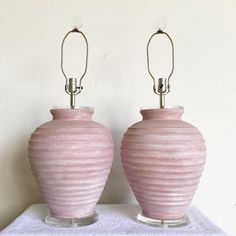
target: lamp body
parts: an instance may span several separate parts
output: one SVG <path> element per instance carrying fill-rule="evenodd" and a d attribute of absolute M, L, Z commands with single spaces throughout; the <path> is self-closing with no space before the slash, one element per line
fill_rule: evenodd
<path fill-rule="evenodd" d="M 124 135 L 121 147 L 121 154 L 123 166 L 127 177 L 136 198 L 142 209 L 142 214 L 146 217 L 161 220 L 175 220 L 183 218 L 187 209 L 190 204 L 193 197 L 202 173 L 204 166 L 206 154 L 205 142 L 200 132 L 195 127 L 181 119 L 183 112 L 183 107 L 176 108 L 154 109 L 141 110 L 143 120 L 131 126 Z"/>
<path fill-rule="evenodd" d="M 67 219 L 83 218 L 93 214 L 95 206 L 99 199 L 102 192 L 112 165 L 113 155 L 113 141 L 110 132 L 102 125 L 92 120 L 93 108 L 83 107 L 76 109 L 53 109 L 50 111 L 53 116 L 53 120 L 44 124 L 37 128 L 30 138 L 28 152 L 29 157 L 32 170 L 44 200 L 50 210 L 52 217 L 56 218 Z"/>

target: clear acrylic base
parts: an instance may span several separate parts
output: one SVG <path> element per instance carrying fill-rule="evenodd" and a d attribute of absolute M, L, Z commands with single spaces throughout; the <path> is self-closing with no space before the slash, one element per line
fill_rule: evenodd
<path fill-rule="evenodd" d="M 80 218 L 56 218 L 52 216 L 51 215 L 50 213 L 46 216 L 45 221 L 46 224 L 51 226 L 58 227 L 79 227 L 89 225 L 94 223 L 97 222 L 98 218 L 98 215 L 95 211 L 94 213 L 86 217 Z"/>
<path fill-rule="evenodd" d="M 165 228 L 171 228 L 184 226 L 189 224 L 190 222 L 188 217 L 186 216 L 183 217 L 183 218 L 171 220 L 160 220 L 152 218 L 147 217 L 145 216 L 141 213 L 139 213 L 136 218 L 137 218 L 137 221 L 150 226 Z"/>

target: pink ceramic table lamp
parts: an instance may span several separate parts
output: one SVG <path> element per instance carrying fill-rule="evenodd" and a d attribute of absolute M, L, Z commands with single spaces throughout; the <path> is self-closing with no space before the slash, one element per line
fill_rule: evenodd
<path fill-rule="evenodd" d="M 174 70 L 174 48 L 173 43 L 169 35 L 160 29 L 152 35 L 147 44 L 147 57 L 148 71 L 154 82 L 153 91 L 160 96 L 160 108 L 141 109 L 142 121 L 136 123 L 130 127 L 124 135 L 121 147 L 121 155 L 124 169 L 134 194 L 142 209 L 142 213 L 137 216 L 137 220 L 143 223 L 154 226 L 163 227 L 174 227 L 188 224 L 189 220 L 185 213 L 192 200 L 203 170 L 206 154 L 205 142 L 201 134 L 197 128 L 181 119 L 183 112 L 183 107 L 165 107 L 164 99 L 166 94 L 170 91 L 170 78 Z M 150 70 L 149 63 L 149 44 L 154 36 L 165 36 L 170 40 L 172 51 L 172 66 L 170 74 L 167 78 L 159 78 L 157 82 Z"/>
<path fill-rule="evenodd" d="M 96 222 L 98 216 L 94 211 L 95 206 L 99 199 L 102 192 L 112 165 L 113 153 L 113 142 L 111 134 L 107 128 L 91 119 L 94 109 L 90 107 L 75 107 L 75 96 L 81 92 L 82 88 L 81 82 L 87 70 L 88 54 L 88 43 L 84 34 L 76 27 L 67 33 L 62 42 L 61 49 L 61 68 L 66 80 L 65 90 L 70 96 L 70 108 L 58 108 L 50 110 L 53 120 L 42 125 L 33 133 L 29 142 L 29 157 L 32 170 L 38 184 L 42 196 L 51 213 L 44 219 L 47 224 L 55 226 L 70 227 L 87 225 Z M 78 87 L 76 78 L 68 78 L 63 69 L 63 48 L 65 40 L 69 34 L 78 33 L 85 40 L 86 46 L 86 60 L 84 73 L 80 78 Z"/>

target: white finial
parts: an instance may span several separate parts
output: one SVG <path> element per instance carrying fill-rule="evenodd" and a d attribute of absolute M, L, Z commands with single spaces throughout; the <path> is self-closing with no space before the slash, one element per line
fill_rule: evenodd
<path fill-rule="evenodd" d="M 164 31 L 167 27 L 167 19 L 164 17 L 160 17 L 156 20 L 155 25 L 155 29 L 158 30 Z"/>
<path fill-rule="evenodd" d="M 71 24 L 72 28 L 76 28 L 79 29 L 83 26 L 83 22 L 81 17 L 80 16 L 76 14 L 75 16 L 74 14 L 71 20 Z"/>

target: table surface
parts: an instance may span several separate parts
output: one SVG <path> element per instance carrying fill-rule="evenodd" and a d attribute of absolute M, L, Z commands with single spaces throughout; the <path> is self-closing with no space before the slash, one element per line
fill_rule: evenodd
<path fill-rule="evenodd" d="M 76 235 L 91 235 L 93 236 L 110 235 L 120 236 L 125 235 L 136 235 L 140 236 L 147 235 L 157 235 L 164 236 L 162 235 L 181 236 L 227 236 L 220 228 L 215 225 L 195 207 L 191 207 L 187 212 L 191 222 L 189 225 L 177 228 L 158 228 L 141 224 L 136 221 L 136 216 L 140 210 L 139 205 L 115 204 L 105 204 L 97 205 L 96 211 L 99 215 L 98 221 L 94 224 L 82 227 L 66 228 L 51 227 L 44 223 L 44 219 L 48 212 L 48 208 L 43 204 L 34 204 L 28 208 L 8 226 L 0 232 L 1 235 L 7 235 L 11 236 L 16 235 Z"/>

